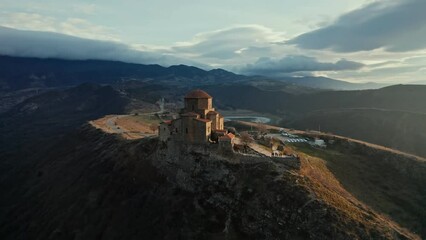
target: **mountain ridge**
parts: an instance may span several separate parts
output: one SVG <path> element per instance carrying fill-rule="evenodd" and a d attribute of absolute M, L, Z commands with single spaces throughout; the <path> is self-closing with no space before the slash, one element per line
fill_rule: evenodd
<path fill-rule="evenodd" d="M 277 78 L 281 81 L 298 85 L 303 86 L 315 88 L 325 89 L 342 90 L 355 90 L 374 89 L 381 88 L 392 84 L 382 84 L 373 82 L 361 83 L 352 83 L 345 81 L 333 79 L 325 77 L 317 77 L 303 76 L 305 77 L 282 78 Z"/>
<path fill-rule="evenodd" d="M 222 69 L 213 69 L 208 71 L 195 67 L 181 64 L 166 67 L 156 64 L 145 64 L 129 63 L 121 61 L 97 60 L 69 60 L 53 58 L 16 57 L 4 56 L 0 56 L 0 91 L 15 90 L 38 87 L 55 87 L 72 86 L 87 82 L 92 83 L 105 84 L 109 84 L 132 79 L 145 80 L 151 79 L 164 82 L 173 85 L 185 83 L 189 85 L 215 84 L 241 82 L 254 82 L 265 79 L 269 81 L 296 85 L 302 87 L 306 87 L 324 89 L 361 89 L 371 87 L 378 87 L 381 85 L 367 84 L 369 85 L 351 83 L 339 80 L 321 77 L 288 78 L 282 79 L 275 79 L 262 76 L 247 76 L 238 74 Z"/>

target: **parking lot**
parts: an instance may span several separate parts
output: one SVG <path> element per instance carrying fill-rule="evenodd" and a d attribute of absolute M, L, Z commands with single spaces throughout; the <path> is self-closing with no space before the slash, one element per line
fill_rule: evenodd
<path fill-rule="evenodd" d="M 271 133 L 266 135 L 274 138 L 276 138 L 284 142 L 285 143 L 297 143 L 308 142 L 309 140 L 305 138 L 302 138 L 296 135 L 288 134 L 284 133 Z"/>

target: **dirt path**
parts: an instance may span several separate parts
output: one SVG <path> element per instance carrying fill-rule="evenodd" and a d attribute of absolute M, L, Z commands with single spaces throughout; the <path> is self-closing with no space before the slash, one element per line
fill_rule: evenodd
<path fill-rule="evenodd" d="M 102 118 L 88 122 L 93 126 L 105 132 L 114 134 L 118 134 L 127 139 L 140 139 L 140 138 L 156 136 L 157 135 L 156 131 L 151 130 L 150 126 L 152 123 L 143 121 L 143 117 L 153 117 L 157 113 L 162 113 L 161 109 L 160 111 L 156 112 L 145 113 L 137 115 L 108 115 Z"/>
<path fill-rule="evenodd" d="M 116 116 L 113 116 L 107 119 L 106 120 L 105 122 L 107 127 L 114 133 L 120 134 L 125 132 L 125 130 L 124 129 L 119 127 L 116 122 L 119 117 L 127 116 L 129 115 L 120 115 Z"/>

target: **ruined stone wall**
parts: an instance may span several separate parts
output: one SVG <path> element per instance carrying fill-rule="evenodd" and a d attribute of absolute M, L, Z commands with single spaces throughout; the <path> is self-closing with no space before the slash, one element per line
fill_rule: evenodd
<path fill-rule="evenodd" d="M 170 137 L 170 133 L 169 126 L 165 123 L 161 123 L 159 126 L 158 133 L 159 131 L 159 138 L 161 141 L 165 141 Z"/>
<path fill-rule="evenodd" d="M 171 132 L 172 135 L 176 135 L 174 136 L 177 137 L 181 138 L 182 136 L 183 131 L 182 130 L 182 119 L 176 119 L 172 121 Z"/>

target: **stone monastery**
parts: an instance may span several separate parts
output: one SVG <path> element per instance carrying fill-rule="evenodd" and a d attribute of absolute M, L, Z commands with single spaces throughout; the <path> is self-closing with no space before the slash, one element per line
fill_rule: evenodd
<path fill-rule="evenodd" d="M 173 140 L 182 141 L 190 143 L 202 143 L 217 142 L 222 145 L 232 145 L 234 137 L 233 133 L 228 133 L 224 128 L 224 117 L 212 107 L 212 97 L 204 91 L 200 90 L 194 90 L 186 94 L 184 101 L 184 108 L 181 110 L 177 119 L 170 120 L 162 122 L 159 127 L 159 137 L 161 141 Z"/>

